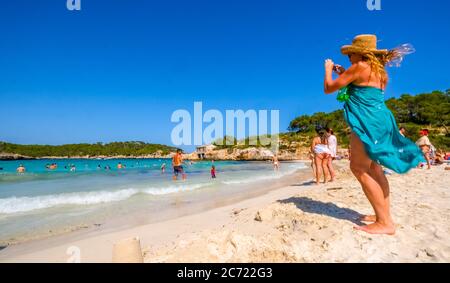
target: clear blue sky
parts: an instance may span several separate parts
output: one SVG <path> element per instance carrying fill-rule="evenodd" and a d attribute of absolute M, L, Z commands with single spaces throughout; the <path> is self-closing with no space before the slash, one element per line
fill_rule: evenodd
<path fill-rule="evenodd" d="M 408 57 L 401 68 L 390 69 L 391 83 L 387 91 L 387 97 L 398 96 L 404 93 L 419 93 L 450 88 L 450 16 L 450 2 L 446 0 L 412 1 L 402 0 L 382 0 L 382 10 L 370 12 L 366 7 L 366 0 L 305 1 L 261 0 L 166 0 L 162 1 L 140 0 L 82 0 L 82 11 L 76 12 L 66 10 L 66 0 L 15 0 L 0 2 L 0 140 L 17 143 L 53 144 L 134 140 L 170 144 L 170 133 L 174 125 L 169 121 L 173 111 L 182 108 L 192 110 L 194 101 L 202 101 L 206 109 L 280 109 L 280 129 L 286 129 L 290 120 L 301 114 L 335 110 L 341 107 L 334 96 L 324 96 L 323 91 L 323 63 L 327 56 L 342 64 L 348 65 L 347 58 L 339 53 L 340 46 L 350 42 L 355 35 L 362 33 L 376 33 L 379 37 L 379 47 L 390 48 L 403 43 L 412 43 L 418 51 Z"/>

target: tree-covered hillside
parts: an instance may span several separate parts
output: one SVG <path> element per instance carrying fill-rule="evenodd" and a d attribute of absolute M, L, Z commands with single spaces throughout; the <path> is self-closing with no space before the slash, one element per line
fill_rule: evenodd
<path fill-rule="evenodd" d="M 56 156 L 61 157 L 70 156 L 111 156 L 111 157 L 120 155 L 133 157 L 152 154 L 159 151 L 163 154 L 167 154 L 176 150 L 176 148 L 158 144 L 152 144 L 136 141 L 131 142 L 117 142 L 102 144 L 104 143 L 88 144 L 70 144 L 54 146 L 50 145 L 22 145 L 0 142 L 0 153 L 18 154 L 30 157 Z"/>
<path fill-rule="evenodd" d="M 399 99 L 393 98 L 386 101 L 387 106 L 393 113 L 399 126 L 404 126 L 407 130 L 407 136 L 414 141 L 419 138 L 418 133 L 420 129 L 426 128 L 430 130 L 430 141 L 438 148 L 444 150 L 450 150 L 450 134 L 449 130 L 450 122 L 450 89 L 445 92 L 437 91 L 416 95 L 403 94 Z M 330 113 L 316 113 L 312 115 L 303 115 L 298 117 L 291 121 L 289 128 L 290 133 L 282 135 L 286 139 L 298 140 L 305 141 L 309 137 L 315 136 L 315 128 L 322 128 L 331 127 L 334 131 L 338 138 L 339 143 L 344 146 L 348 145 L 350 130 L 344 121 L 343 110 L 338 110 Z"/>

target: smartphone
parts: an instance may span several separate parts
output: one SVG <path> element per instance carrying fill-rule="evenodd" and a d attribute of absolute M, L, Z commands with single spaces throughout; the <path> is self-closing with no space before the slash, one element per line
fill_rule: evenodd
<path fill-rule="evenodd" d="M 341 65 L 335 64 L 333 67 L 333 71 L 334 71 L 339 74 L 344 72 L 345 70 Z"/>

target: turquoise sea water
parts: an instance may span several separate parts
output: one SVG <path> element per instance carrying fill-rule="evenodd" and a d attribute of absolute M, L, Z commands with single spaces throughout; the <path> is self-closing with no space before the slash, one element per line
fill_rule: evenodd
<path fill-rule="evenodd" d="M 278 179 L 297 170 L 306 167 L 301 163 L 284 163 L 280 171 L 275 172 L 271 164 L 266 162 L 215 161 L 217 179 L 211 179 L 210 172 L 212 163 L 208 161 L 184 164 L 187 175 L 187 181 L 172 181 L 171 159 L 120 159 L 100 160 L 66 159 L 62 160 L 38 160 L 0 161 L 0 223 L 0 241 L 35 233 L 42 232 L 63 227 L 101 221 L 116 216 L 143 210 L 149 219 L 164 210 L 173 210 L 174 199 L 189 202 L 194 202 L 199 199 L 217 201 L 227 194 L 238 193 L 253 184 L 259 183 L 263 184 Z M 16 172 L 16 168 L 21 164 L 25 166 L 26 172 L 22 174 Z M 46 164 L 58 163 L 57 169 L 53 170 L 46 169 Z M 119 162 L 125 165 L 125 169 L 116 169 Z M 162 173 L 160 168 L 164 162 L 166 166 L 166 172 Z M 76 171 L 69 171 L 75 165 Z M 112 169 L 106 170 L 107 165 Z"/>

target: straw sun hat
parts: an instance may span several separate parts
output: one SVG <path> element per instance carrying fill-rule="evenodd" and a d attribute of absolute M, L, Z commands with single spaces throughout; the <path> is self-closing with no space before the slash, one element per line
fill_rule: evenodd
<path fill-rule="evenodd" d="M 377 49 L 377 39 L 376 35 L 364 34 L 363 35 L 359 35 L 354 38 L 353 41 L 351 45 L 345 45 L 341 47 L 341 50 L 342 54 L 346 55 L 354 53 L 358 53 L 358 54 L 370 52 L 376 55 L 388 54 L 386 53 L 390 52 L 386 49 Z"/>

